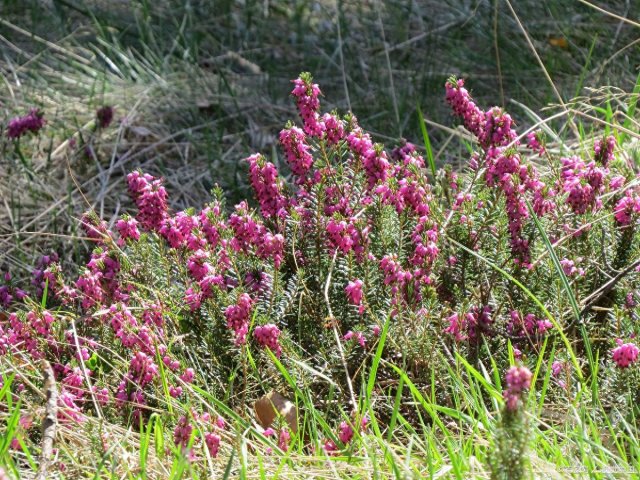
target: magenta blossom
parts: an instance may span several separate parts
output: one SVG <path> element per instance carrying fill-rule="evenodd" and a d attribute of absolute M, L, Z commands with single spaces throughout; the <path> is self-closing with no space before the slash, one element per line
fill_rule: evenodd
<path fill-rule="evenodd" d="M 616 342 L 618 346 L 612 350 L 612 356 L 613 360 L 619 368 L 627 368 L 633 364 L 638 360 L 639 350 L 637 346 L 633 343 L 623 343 L 621 339 L 617 339 Z"/>
<path fill-rule="evenodd" d="M 36 133 L 43 128 L 45 123 L 44 114 L 39 109 L 34 108 L 25 116 L 13 118 L 9 123 L 7 129 L 7 136 L 12 139 L 18 139 L 28 132 Z"/>
<path fill-rule="evenodd" d="M 532 375 L 531 371 L 527 367 L 521 366 L 522 367 L 512 366 L 507 372 L 505 379 L 506 385 L 506 389 L 503 394 L 506 404 L 507 410 L 512 411 L 518 410 L 517 409 L 524 391 L 530 388 L 531 385 Z"/>
<path fill-rule="evenodd" d="M 359 307 L 359 312 L 361 315 L 364 311 L 364 306 L 362 305 L 363 297 L 363 290 L 362 292 L 363 283 L 361 279 L 355 279 L 349 282 L 345 289 L 346 294 L 348 299 L 351 304 Z"/>

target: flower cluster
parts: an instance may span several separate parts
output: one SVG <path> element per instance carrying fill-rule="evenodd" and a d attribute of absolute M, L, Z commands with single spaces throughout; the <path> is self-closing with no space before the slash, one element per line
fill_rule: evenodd
<path fill-rule="evenodd" d="M 562 267 L 564 274 L 568 277 L 580 276 L 584 276 L 585 272 L 583 268 L 576 266 L 576 263 L 581 261 L 583 259 L 579 258 L 575 261 L 565 258 L 559 261 Z"/>
<path fill-rule="evenodd" d="M 507 371 L 505 379 L 506 385 L 506 389 L 503 394 L 506 404 L 507 411 L 513 411 L 517 410 L 525 390 L 530 388 L 532 377 L 532 373 L 527 367 L 521 366 L 520 367 L 514 366 Z"/>
<path fill-rule="evenodd" d="M 293 80 L 294 88 L 291 93 L 296 99 L 297 106 L 300 114 L 303 120 L 304 128 L 305 133 L 312 136 L 319 137 L 323 134 L 324 126 L 319 117 L 318 111 L 319 109 L 319 96 L 321 93 L 319 86 L 313 83 L 311 75 L 307 73 L 302 73 L 299 78 Z"/>
<path fill-rule="evenodd" d="M 309 147 L 306 142 L 306 138 L 304 132 L 298 127 L 293 126 L 280 131 L 279 140 L 284 150 L 287 161 L 293 173 L 301 182 L 305 179 L 313 164 L 314 160 Z"/>
<path fill-rule="evenodd" d="M 541 181 L 535 165 L 525 162 L 516 149 L 520 144 L 510 116 L 496 107 L 484 112 L 474 102 L 465 88 L 462 80 L 450 79 L 446 84 L 446 98 L 456 115 L 462 117 L 465 127 L 477 137 L 483 152 L 474 156 L 474 166 L 478 168 L 481 161 L 486 169 L 485 178 L 488 186 L 497 188 L 504 194 L 510 240 L 515 263 L 530 268 L 530 248 L 529 241 L 523 234 L 525 223 L 530 215 L 527 204 L 527 200 L 531 201 L 535 213 L 540 217 L 555 209 L 554 197 L 556 192 Z"/>
<path fill-rule="evenodd" d="M 607 167 L 610 162 L 614 160 L 614 151 L 616 144 L 615 137 L 611 136 L 611 135 L 602 140 L 599 139 L 595 141 L 594 146 L 594 156 L 596 161 L 605 167 Z"/>
<path fill-rule="evenodd" d="M 278 339 L 281 333 L 280 329 L 274 324 L 264 324 L 266 325 L 259 326 L 255 328 L 253 334 L 256 341 L 259 345 L 270 350 L 278 357 L 280 357 L 282 353 L 282 349 Z"/>
<path fill-rule="evenodd" d="M 560 265 L 579 298 L 588 299 L 601 280 L 621 272 L 638 247 L 633 231 L 640 212 L 640 196 L 630 166 L 614 160 L 615 142 L 608 138 L 595 144 L 591 162 L 571 153 L 555 170 L 527 160 L 536 153 L 541 160 L 557 161 L 538 133 L 527 135 L 528 149 L 521 145 L 513 119 L 502 108 L 479 109 L 460 80 L 447 82 L 446 98 L 478 141 L 465 174 L 446 167 L 433 177 L 426 172 L 425 161 L 413 144 L 404 143 L 390 153 L 359 125 L 354 116 L 320 112 L 319 88 L 306 74 L 294 81 L 294 95 L 303 120 L 301 128 L 290 124 L 280 132 L 280 145 L 292 174 L 290 180 L 279 175 L 275 164 L 258 154 L 246 158 L 255 198 L 226 206 L 224 193 L 216 186 L 212 203 L 196 208 L 170 209 L 163 180 L 138 171 L 127 175 L 128 190 L 139 211 L 133 216 L 125 214 L 110 225 L 91 212 L 81 219 L 93 250 L 86 264 L 67 286 L 57 255 L 44 256 L 37 265 L 28 294 L 6 273 L 0 292 L 0 340 L 0 354 L 50 360 L 61 388 L 61 420 L 81 421 L 95 409 L 138 429 L 163 402 L 178 398 L 180 405 L 194 405 L 195 381 L 247 374 L 236 366 L 249 353 L 258 368 L 269 367 L 270 355 L 251 353 L 266 348 L 279 358 L 292 353 L 298 347 L 327 353 L 334 346 L 333 332 L 342 332 L 348 356 L 326 355 L 327 369 L 356 368 L 375 349 L 384 322 L 387 342 L 383 355 L 405 348 L 413 365 L 421 365 L 415 352 L 434 351 L 434 335 L 423 333 L 437 327 L 459 354 L 493 355 L 497 365 L 509 361 L 501 349 L 510 341 L 517 359 L 533 357 L 544 335 L 555 335 L 551 324 L 512 283 L 486 265 L 495 265 L 536 294 L 560 321 L 562 313 L 553 299 L 561 284 L 532 218 L 536 214 L 561 256 Z M 175 445 L 193 461 L 203 453 L 217 456 L 225 428 L 207 414 L 181 410 L 173 421 Z M 636 271 L 630 271 L 610 292 L 613 307 L 622 324 L 620 331 L 634 332 Z M 532 378 L 525 366 L 508 370 L 504 395 L 508 411 L 517 411 Z M 343 420 L 325 448 L 330 454 L 349 447 L 368 421 Z M 638 362 L 637 345 L 620 341 L 611 353 L 615 365 L 624 369 Z M 595 250 L 588 214 L 601 209 L 603 238 L 613 239 Z M 292 436 L 288 429 L 264 431 L 286 451 Z M 593 267 L 599 258 L 612 259 L 612 272 Z M 550 366 L 555 379 L 567 370 L 567 363 Z M 326 317 L 340 328 L 327 334 Z M 595 312 L 584 328 L 600 322 Z"/>
<path fill-rule="evenodd" d="M 226 423 L 224 419 L 219 416 L 214 420 L 210 414 L 206 412 L 199 414 L 192 412 L 191 414 L 181 416 L 174 429 L 173 436 L 174 444 L 181 449 L 184 454 L 191 459 L 195 459 L 195 448 L 202 440 L 209 455 L 215 459 L 218 455 L 222 438 L 222 434 L 226 427 Z"/>
<path fill-rule="evenodd" d="M 542 132 L 538 131 L 533 131 L 528 133 L 526 137 L 529 148 L 542 157 L 546 152 L 542 138 L 543 137 Z"/>
<path fill-rule="evenodd" d="M 619 339 L 616 340 L 618 346 L 612 350 L 612 357 L 617 367 L 622 368 L 627 368 L 638 360 L 639 350 L 637 346 L 633 343 L 624 343 Z"/>
<path fill-rule="evenodd" d="M 484 131 L 485 115 L 483 111 L 475 104 L 466 88 L 464 88 L 464 80 L 451 78 L 445 85 L 446 91 L 446 101 L 450 104 L 455 115 L 462 118 L 466 129 L 479 138 L 484 137 Z"/>
<path fill-rule="evenodd" d="M 144 229 L 151 231 L 160 229 L 167 214 L 167 193 L 163 185 L 162 180 L 156 179 L 148 174 L 144 174 L 136 171 L 129 174 L 127 177 L 129 192 L 136 203 L 138 210 L 137 219 Z"/>
<path fill-rule="evenodd" d="M 353 251 L 360 258 L 363 254 L 367 243 L 367 239 L 370 228 L 366 227 L 359 229 L 356 225 L 356 219 L 342 220 L 338 220 L 332 217 L 327 224 L 326 230 L 328 235 L 329 244 L 333 250 L 337 250 L 346 255 Z"/>
<path fill-rule="evenodd" d="M 349 301 L 353 305 L 358 306 L 358 310 L 360 314 L 364 313 L 363 297 L 363 293 L 362 289 L 363 285 L 363 281 L 359 279 L 355 279 L 349 282 L 345 288 L 345 292 Z"/>
<path fill-rule="evenodd" d="M 637 189 L 627 189 L 624 195 L 617 203 L 614 208 L 614 217 L 616 222 L 622 226 L 630 225 L 640 213 L 640 195 Z"/>
<path fill-rule="evenodd" d="M 353 422 L 349 421 L 342 421 L 339 426 L 338 431 L 338 439 L 344 447 L 348 447 L 355 435 L 354 425 L 358 428 L 360 432 L 364 432 L 368 428 L 369 419 L 367 416 L 363 416 L 358 423 L 357 418 Z M 326 440 L 323 447 L 326 453 L 330 455 L 336 455 L 339 451 L 339 446 L 332 440 Z"/>
<path fill-rule="evenodd" d="M 239 296 L 236 304 L 228 306 L 224 311 L 228 328 L 234 331 L 236 339 L 236 344 L 240 345 L 245 343 L 254 302 L 248 294 L 244 293 Z"/>
<path fill-rule="evenodd" d="M 335 145 L 344 139 L 345 133 L 345 126 L 343 121 L 335 115 L 326 112 L 322 118 L 323 125 L 324 123 L 326 141 L 331 145 Z"/>
<path fill-rule="evenodd" d="M 15 301 L 20 301 L 27 297 L 27 292 L 16 286 L 12 285 L 12 278 L 10 272 L 5 272 L 4 277 L 5 284 L 0 286 L 0 307 L 7 308 Z M 46 275 L 43 271 L 41 277 L 42 279 Z M 43 280 L 39 279 L 38 284 L 41 284 Z"/>
<path fill-rule="evenodd" d="M 284 427 L 280 429 L 278 436 L 278 448 L 285 452 L 288 451 L 291 438 L 291 435 L 288 429 Z M 276 435 L 276 431 L 270 427 L 263 432 L 264 437 L 272 437 Z M 272 449 L 268 448 L 266 453 L 272 453 Z"/>
<path fill-rule="evenodd" d="M 449 326 L 443 332 L 452 335 L 457 342 L 466 341 L 478 341 L 482 335 L 491 335 L 491 326 L 493 322 L 492 315 L 492 308 L 488 306 L 479 307 L 473 306 L 464 314 L 455 313 L 448 317 Z"/>
<path fill-rule="evenodd" d="M 350 341 L 352 340 L 356 342 L 361 346 L 359 347 L 365 348 L 366 343 L 366 339 L 365 335 L 361 332 L 357 331 L 356 332 L 349 330 L 343 337 L 345 341 Z"/>
<path fill-rule="evenodd" d="M 547 318 L 540 318 L 531 313 L 524 315 L 514 309 L 510 314 L 510 320 L 507 326 L 507 330 L 509 334 L 518 337 L 529 337 L 542 335 L 553 327 L 553 325 Z"/>
<path fill-rule="evenodd" d="M 279 184 L 277 171 L 275 167 L 271 162 L 267 162 L 262 155 L 256 154 L 247 158 L 249 165 L 249 178 L 261 208 L 262 215 L 266 218 L 278 217 L 282 217 L 286 215 L 287 202 L 281 191 L 281 185 Z"/>
<path fill-rule="evenodd" d="M 354 155 L 361 160 L 367 179 L 367 188 L 372 191 L 375 186 L 386 181 L 390 173 L 390 164 L 386 154 L 381 145 L 374 145 L 369 134 L 365 132 L 358 126 L 355 117 L 352 120 L 351 130 L 346 139 L 347 144 Z"/>
<path fill-rule="evenodd" d="M 598 210 L 602 205 L 598 195 L 603 192 L 605 187 L 605 180 L 608 173 L 608 169 L 598 166 L 594 161 L 586 163 L 576 155 L 568 158 L 561 158 L 562 168 L 561 174 L 562 178 L 562 183 L 561 188 L 567 195 L 567 202 L 576 214 L 582 214 L 589 210 Z"/>
<path fill-rule="evenodd" d="M 36 108 L 34 108 L 27 114 L 21 117 L 12 118 L 7 127 L 7 136 L 12 139 L 18 139 L 29 132 L 36 134 L 44 127 L 45 121 L 43 112 Z"/>
<path fill-rule="evenodd" d="M 125 245 L 126 240 L 136 241 L 140 239 L 140 232 L 138 228 L 138 221 L 134 218 L 126 215 L 119 219 L 116 224 L 116 227 L 120 235 L 120 237 L 117 244 L 121 247 Z"/>

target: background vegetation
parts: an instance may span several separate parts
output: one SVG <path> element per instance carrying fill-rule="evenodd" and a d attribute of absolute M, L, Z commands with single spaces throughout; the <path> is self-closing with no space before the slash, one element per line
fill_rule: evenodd
<path fill-rule="evenodd" d="M 177 208 L 205 199 L 214 182 L 222 185 L 232 201 L 247 196 L 244 168 L 237 160 L 254 151 L 270 152 L 275 148 L 275 133 L 294 113 L 285 85 L 301 71 L 310 71 L 321 81 L 327 108 L 356 111 L 361 124 L 379 140 L 421 139 L 417 113 L 419 106 L 428 122 L 437 162 L 460 165 L 461 143 L 452 141 L 451 116 L 442 99 L 444 81 L 452 74 L 472 77 L 469 87 L 480 104 L 507 106 L 521 126 L 529 125 L 544 106 L 590 93 L 587 87 L 610 85 L 630 92 L 635 84 L 639 52 L 637 20 L 639 5 L 623 0 L 607 2 L 608 15 L 587 2 L 530 1 L 380 2 L 151 1 L 2 0 L 0 30 L 2 44 L 0 101 L 4 122 L 36 105 L 44 109 L 50 125 L 48 137 L 36 146 L 41 155 L 34 157 L 31 174 L 17 171 L 3 161 L 0 188 L 5 199 L 0 214 L 0 241 L 9 264 L 24 267 L 50 248 L 40 234 L 35 242 L 27 232 L 74 233 L 74 220 L 87 208 L 81 192 L 100 213 L 115 216 L 126 196 L 122 195 L 122 174 L 139 166 L 167 178 Z M 98 106 L 114 104 L 120 128 L 100 142 L 100 150 L 88 156 L 59 145 L 91 124 Z"/>

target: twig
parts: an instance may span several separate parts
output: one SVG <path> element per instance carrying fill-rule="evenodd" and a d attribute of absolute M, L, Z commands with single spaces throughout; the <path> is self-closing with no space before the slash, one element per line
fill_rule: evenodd
<path fill-rule="evenodd" d="M 96 413 L 99 419 L 102 419 L 102 413 L 96 398 L 95 393 L 92 387 L 84 360 L 81 353 L 81 348 L 79 342 L 77 330 L 75 325 L 75 321 L 73 318 L 71 321 L 73 336 L 77 354 L 81 364 L 82 370 L 83 375 L 87 383 L 88 389 L 92 399 Z"/>
<path fill-rule="evenodd" d="M 582 310 L 580 316 L 582 317 L 586 313 L 601 299 L 609 292 L 610 292 L 621 279 L 634 269 L 640 265 L 640 259 L 638 259 L 616 275 L 585 299 L 585 305 Z"/>
<path fill-rule="evenodd" d="M 581 3 L 609 16 L 610 16 L 622 22 L 626 23 L 635 27 L 640 27 L 640 23 L 638 23 L 630 19 L 616 14 L 591 3 L 585 0 L 577 0 Z"/>
<path fill-rule="evenodd" d="M 47 468 L 52 454 L 57 424 L 57 413 L 58 393 L 53 370 L 49 362 L 45 360 L 42 363 L 44 382 L 44 388 L 46 397 L 45 412 L 45 416 L 42 423 L 42 447 L 39 470 L 34 480 L 46 480 L 47 476 Z"/>
<path fill-rule="evenodd" d="M 338 333 L 335 320 L 332 311 L 329 298 L 329 288 L 331 281 L 332 272 L 335 265 L 338 251 L 337 253 L 337 249 L 333 256 L 332 261 L 327 276 L 324 288 L 324 296 L 328 311 L 329 317 L 342 363 L 345 373 L 351 399 L 352 407 L 356 410 L 357 405 L 351 380 L 339 333 Z"/>

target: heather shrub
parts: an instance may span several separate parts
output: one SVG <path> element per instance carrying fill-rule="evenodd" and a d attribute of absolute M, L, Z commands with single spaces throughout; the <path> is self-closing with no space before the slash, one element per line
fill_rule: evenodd
<path fill-rule="evenodd" d="M 40 260 L 29 293 L 7 275 L 0 300 L 6 312 L 0 320 L 0 353 L 5 364 L 19 367 L 11 387 L 16 396 L 35 394 L 24 386 L 36 382 L 37 361 L 44 358 L 52 364 L 60 387 L 60 421 L 71 426 L 91 415 L 143 429 L 159 411 L 174 428 L 174 448 L 192 458 L 217 457 L 226 431 L 221 404 L 236 411 L 270 389 L 291 389 L 281 372 L 292 372 L 337 434 L 320 440 L 327 454 L 355 450 L 373 415 L 384 425 L 389 416 L 384 403 L 362 412 L 363 392 L 369 387 L 372 364 L 380 377 L 392 378 L 396 364 L 402 366 L 413 386 L 429 386 L 431 403 L 477 415 L 459 396 L 450 369 L 465 367 L 464 378 L 483 371 L 492 380 L 510 367 L 503 400 L 490 389 L 479 395 L 483 402 L 505 403 L 495 442 L 494 478 L 525 478 L 527 467 L 523 392 L 542 380 L 549 397 L 571 402 L 581 399 L 586 385 L 598 381 L 605 410 L 617 408 L 619 422 L 633 422 L 632 407 L 638 399 L 636 293 L 640 196 L 635 168 L 612 134 L 575 147 L 556 141 L 549 145 L 540 131 L 517 132 L 512 116 L 496 107 L 484 111 L 474 102 L 461 79 L 446 82 L 446 100 L 476 143 L 464 170 L 437 169 L 409 142 L 388 151 L 359 126 L 356 115 L 322 112 L 319 87 L 306 73 L 294 80 L 292 94 L 303 122 L 287 124 L 279 135 L 282 163 L 256 153 L 245 160 L 254 197 L 233 206 L 226 205 L 222 190 L 214 189 L 210 204 L 171 212 L 163 180 L 135 170 L 126 177 L 129 193 L 136 207 L 110 226 L 93 211 L 81 218 L 85 234 L 95 247 L 87 264 L 73 277 L 62 270 L 54 253 Z M 36 111 L 12 123 L 11 136 L 31 134 L 44 125 Z M 281 451 L 287 449 L 293 433 L 285 427 L 264 434 L 278 439 Z M 403 387 L 389 391 L 381 387 L 367 393 L 383 397 L 390 393 L 406 408 Z M 312 433 L 300 425 L 299 440 Z"/>
<path fill-rule="evenodd" d="M 491 480 L 504 479 L 522 480 L 531 477 L 526 448 L 529 441 L 527 423 L 523 402 L 524 392 L 530 387 L 532 375 L 528 368 L 513 366 L 508 371 L 505 378 L 506 386 L 504 393 L 505 405 L 502 411 L 494 441 L 493 449 L 490 455 L 491 465 Z"/>

